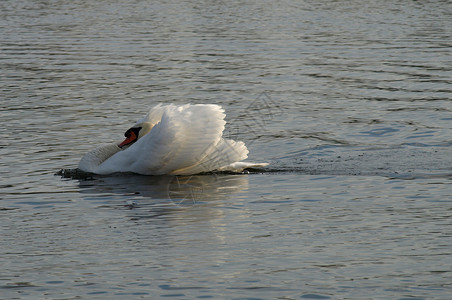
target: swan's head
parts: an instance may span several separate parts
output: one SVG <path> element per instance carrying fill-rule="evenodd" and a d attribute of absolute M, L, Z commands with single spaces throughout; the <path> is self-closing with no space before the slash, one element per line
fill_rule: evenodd
<path fill-rule="evenodd" d="M 151 131 L 153 124 L 152 124 L 148 122 L 144 122 L 135 125 L 126 131 L 124 135 L 127 138 L 117 146 L 124 149 L 128 147 L 134 143 L 139 139 Z"/>

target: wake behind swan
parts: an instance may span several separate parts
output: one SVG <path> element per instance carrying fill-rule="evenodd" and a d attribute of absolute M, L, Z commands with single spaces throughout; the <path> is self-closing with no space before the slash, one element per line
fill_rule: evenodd
<path fill-rule="evenodd" d="M 227 171 L 240 172 L 247 168 L 259 168 L 268 165 L 267 163 L 259 163 L 243 162 L 248 156 L 248 149 L 242 141 L 235 141 L 223 138 L 223 133 L 226 123 L 224 110 L 218 105 L 209 104 L 164 105 L 159 104 L 151 109 L 145 117 L 141 119 L 125 133 L 126 140 L 102 145 L 87 153 L 79 163 L 79 167 L 82 171 L 100 174 L 108 174 L 122 172 L 131 172 L 146 175 L 189 175 L 213 171 Z"/>

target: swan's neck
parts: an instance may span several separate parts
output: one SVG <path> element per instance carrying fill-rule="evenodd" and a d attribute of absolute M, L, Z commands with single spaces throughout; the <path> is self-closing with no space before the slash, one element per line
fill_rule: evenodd
<path fill-rule="evenodd" d="M 118 146 L 117 142 L 113 143 L 100 146 L 84 155 L 79 163 L 79 169 L 80 169 L 86 172 L 90 172 L 95 173 L 100 164 L 101 164 L 113 155 L 122 150 Z"/>

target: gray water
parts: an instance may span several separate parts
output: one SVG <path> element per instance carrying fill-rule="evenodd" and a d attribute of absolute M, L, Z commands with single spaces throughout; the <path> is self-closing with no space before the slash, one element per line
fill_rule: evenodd
<path fill-rule="evenodd" d="M 452 4 L 446 1 L 43 1 L 0 1 L 0 123 L 0 188 L 0 299 L 433 299 L 452 299 L 452 113 L 452 64 L 451 60 Z M 60 169 L 74 169 L 82 155 L 99 144 L 120 139 L 125 130 L 157 103 L 217 103 L 225 108 L 228 122 L 225 136 L 245 141 L 250 151 L 250 160 L 271 163 L 263 173 L 217 174 L 181 177 L 132 175 L 77 177 L 55 175 Z"/>

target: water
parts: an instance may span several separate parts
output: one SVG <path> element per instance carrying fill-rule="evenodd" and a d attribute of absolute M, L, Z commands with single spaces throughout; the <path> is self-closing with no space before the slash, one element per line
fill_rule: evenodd
<path fill-rule="evenodd" d="M 243 2 L 147 1 L 24 1 L 1 1 L 0 6 L 1 171 L 0 210 L 0 299 L 206 299 L 450 299 L 452 294 L 451 233 L 452 199 L 451 66 L 451 4 L 447 1 L 247 1 Z M 262 174 L 220 174 L 180 177 L 120 176 L 68 178 L 53 175 L 61 169 L 75 168 L 81 156 L 100 143 L 120 139 L 124 131 L 156 103 L 190 103 L 218 103 L 226 109 L 228 125 L 225 135 L 245 141 L 250 149 L 250 160 L 271 162 L 270 167 Z"/>

